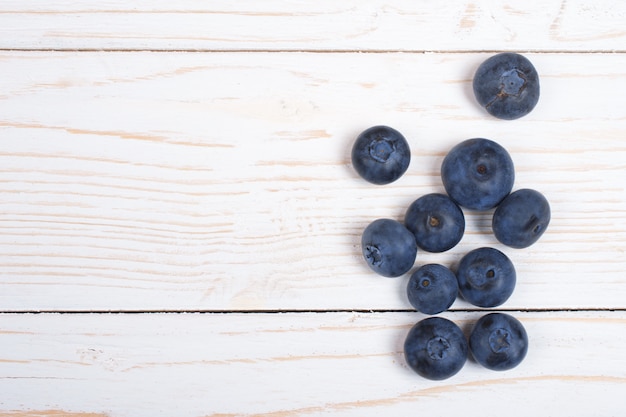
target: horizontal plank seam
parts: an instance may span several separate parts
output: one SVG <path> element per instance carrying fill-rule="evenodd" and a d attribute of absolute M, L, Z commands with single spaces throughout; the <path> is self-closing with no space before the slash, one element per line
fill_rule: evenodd
<path fill-rule="evenodd" d="M 70 315 L 93 314 L 127 315 L 144 314 L 258 314 L 308 314 L 313 313 L 326 314 L 349 313 L 371 314 L 388 313 L 417 313 L 417 310 L 407 309 L 332 309 L 328 310 L 320 309 L 304 309 L 300 310 L 290 309 L 283 310 L 273 309 L 247 310 L 213 310 L 192 309 L 188 310 L 34 310 L 0 311 L 1 315 L 42 314 L 63 314 Z M 585 312 L 626 312 L 626 308 L 544 308 L 532 308 L 526 309 L 505 308 L 501 309 L 451 309 L 446 311 L 446 313 L 484 313 L 488 312 L 527 313 L 569 313 L 574 312 L 578 313 Z"/>
<path fill-rule="evenodd" d="M 81 53 L 105 52 L 118 53 L 122 52 L 129 53 L 145 52 L 158 53 L 309 53 L 332 54 L 349 54 L 353 53 L 372 54 L 402 53 L 415 54 L 465 54 L 511 52 L 513 51 L 522 54 L 622 54 L 626 53 L 626 49 L 615 49 L 607 50 L 597 49 L 575 50 L 560 50 L 544 49 L 540 50 L 528 49 L 511 49 L 483 50 L 479 49 L 455 50 L 386 49 L 238 49 L 234 48 L 224 49 L 205 49 L 201 48 L 185 49 L 167 49 L 133 48 L 129 49 L 123 48 L 25 48 L 0 48 L 0 52 L 43 52 L 52 53 L 56 52 L 63 53 L 72 52 Z"/>

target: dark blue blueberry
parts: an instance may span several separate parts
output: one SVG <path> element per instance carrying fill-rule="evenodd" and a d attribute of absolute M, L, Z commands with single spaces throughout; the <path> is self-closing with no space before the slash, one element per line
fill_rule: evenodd
<path fill-rule="evenodd" d="M 473 305 L 486 308 L 500 306 L 512 295 L 516 282 L 516 273 L 512 262 L 505 254 L 495 248 L 484 247 L 470 251 L 460 261 L 456 274 L 460 293 L 464 299 Z"/>
<path fill-rule="evenodd" d="M 447 319 L 439 317 L 430 317 L 420 321 L 412 327 L 405 340 L 404 349 L 405 359 L 410 368 L 425 378 L 433 380 L 443 380 L 456 374 L 465 364 L 468 354 L 468 344 L 462 331 L 456 324 Z"/>
<path fill-rule="evenodd" d="M 546 198 L 540 192 L 530 189 L 521 189 L 512 193 L 504 199 L 496 209 L 492 219 L 492 228 L 495 236 L 502 244 L 515 248 L 525 248 L 536 242 L 546 230 L 551 218 L 551 213 L 549 204 Z"/>
<path fill-rule="evenodd" d="M 500 145 L 492 140 L 481 138 L 475 138 L 463 141 L 452 148 L 444 158 L 441 169 L 441 176 L 446 192 L 456 203 L 463 207 L 474 210 L 487 210 L 495 207 L 509 194 L 513 186 L 515 176 L 513 162 L 508 152 Z"/>
<path fill-rule="evenodd" d="M 388 184 L 400 178 L 406 171 L 410 163 L 410 150 L 408 142 L 400 132 L 388 126 L 374 126 L 362 132 L 357 138 L 353 146 L 351 157 L 353 166 L 359 175 L 366 180 L 374 184 L 381 185 Z"/>
<path fill-rule="evenodd" d="M 469 337 L 469 346 L 473 356 L 478 363 L 491 370 L 502 371 L 516 367 L 525 358 L 528 348 L 528 339 L 527 334 L 522 324 L 516 318 L 504 313 L 490 313 L 480 318 L 475 325 Z"/>
<path fill-rule="evenodd" d="M 501 119 L 510 120 L 517 119 L 526 115 L 532 111 L 538 102 L 540 94 L 539 78 L 536 70 L 530 61 L 525 57 L 516 53 L 500 53 L 489 58 L 481 64 L 474 75 L 473 88 L 475 96 L 479 104 L 483 107 L 493 116 Z"/>
<path fill-rule="evenodd" d="M 423 196 L 414 201 L 409 207 L 405 216 L 405 225 L 415 236 L 417 244 L 421 249 L 430 252 L 444 252 L 454 247 L 462 239 L 465 228 L 465 221 L 463 213 L 457 204 L 444 194 L 432 193 Z"/>
<path fill-rule="evenodd" d="M 362 235 L 362 253 L 365 259 L 372 270 L 383 276 L 390 277 L 396 277 L 404 274 L 412 268 L 416 260 L 417 247 L 414 236 L 403 224 L 395 220 L 389 219 L 378 219 L 369 224 L 364 231 Z"/>
<path fill-rule="evenodd" d="M 431 315 L 438 314 L 448 309 L 454 302 L 458 294 L 458 284 L 456 276 L 451 270 L 444 266 L 439 264 L 426 264 L 421 267 L 411 275 L 407 287 L 407 295 L 410 303 L 416 310 L 422 313 Z"/>

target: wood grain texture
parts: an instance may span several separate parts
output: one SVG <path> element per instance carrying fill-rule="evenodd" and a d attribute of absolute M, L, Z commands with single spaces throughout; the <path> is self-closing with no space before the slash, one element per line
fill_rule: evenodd
<path fill-rule="evenodd" d="M 0 411 L 0 417 L 106 417 L 109 415 L 100 413 L 78 412 L 72 412 L 64 410 L 29 410 L 27 411 L 5 411 L 7 412 Z"/>
<path fill-rule="evenodd" d="M 622 352 L 626 339 L 626 315 L 622 312 L 581 313 L 561 312 L 557 313 L 516 313 L 530 336 L 529 354 L 518 367 L 502 373 L 486 370 L 472 360 L 452 379 L 436 382 L 423 379 L 406 366 L 403 355 L 404 337 L 412 325 L 424 316 L 414 313 L 302 313 L 262 314 L 16 315 L 0 315 L 0 384 L 2 416 L 133 416 L 176 415 L 182 417 L 219 416 L 306 416 L 339 415 L 346 416 L 405 415 L 414 410 L 431 410 L 434 415 L 449 415 L 458 410 L 461 401 L 464 416 L 484 416 L 487 404 L 512 416 L 542 415 L 595 416 L 619 415 L 626 404 L 620 395 L 626 384 L 626 361 Z M 468 333 L 482 312 L 444 314 Z M 64 410 L 55 414 L 44 410 Z"/>
<path fill-rule="evenodd" d="M 553 0 L 541 2 L 480 2 L 461 0 L 434 3 L 429 1 L 344 1 L 340 3 L 328 0 L 312 2 L 268 1 L 207 2 L 196 0 L 176 1 L 137 1 L 130 3 L 121 0 L 72 2 L 68 0 L 27 2 L 11 0 L 0 3 L 0 49 L 38 49 L 219 50 L 297 50 L 460 51 L 507 50 L 542 51 L 624 51 L 626 4 L 619 0 Z"/>
<path fill-rule="evenodd" d="M 460 245 L 446 254 L 419 253 L 417 263 L 440 262 L 453 267 L 467 250 L 484 245 L 499 247 L 512 258 L 518 271 L 518 286 L 506 308 L 624 308 L 626 224 L 625 164 L 626 104 L 623 94 L 606 94 L 626 89 L 626 54 L 529 54 L 541 74 L 542 97 L 533 114 L 512 123 L 491 118 L 474 103 L 471 91 L 472 71 L 490 54 L 146 53 L 71 53 L 7 52 L 0 54 L 0 228 L 0 300 L 3 311 L 58 310 L 215 310 L 406 309 L 405 278 L 386 279 L 369 272 L 360 255 L 360 233 L 369 222 L 382 216 L 401 220 L 409 203 L 425 193 L 443 191 L 438 171 L 443 156 L 459 140 L 480 136 L 496 140 L 509 150 L 516 165 L 516 188 L 537 188 L 548 197 L 554 214 L 549 230 L 537 245 L 522 251 L 502 247 L 490 233 L 490 213 L 467 212 L 467 232 Z M 359 131 L 374 124 L 390 124 L 404 133 L 412 145 L 412 165 L 404 177 L 390 186 L 375 187 L 358 178 L 349 161 L 350 146 Z M 460 300 L 454 308 L 472 308 Z"/>
<path fill-rule="evenodd" d="M 64 0 L 28 2 L 0 1 L 0 417 L 127 417 L 323 416 L 482 415 L 603 417 L 624 415 L 626 376 L 626 256 L 626 97 L 626 1 L 552 0 L 541 2 L 406 1 L 176 1 Z M 439 382 L 426 381 L 407 369 L 402 353 L 405 334 L 422 315 L 411 311 L 404 291 L 408 276 L 396 279 L 379 278 L 367 268 L 360 254 L 360 233 L 369 222 L 382 216 L 402 220 L 408 204 L 425 193 L 443 191 L 438 169 L 446 152 L 460 140 L 480 136 L 497 140 L 510 151 L 516 166 L 516 188 L 537 188 L 552 203 L 552 223 L 538 244 L 522 251 L 501 247 L 490 233 L 490 213 L 466 212 L 467 229 L 460 246 L 445 254 L 419 254 L 416 265 L 438 261 L 454 268 L 462 255 L 477 246 L 494 246 L 509 254 L 518 271 L 517 289 L 503 308 L 524 322 L 530 337 L 530 352 L 522 365 L 508 372 L 487 371 L 471 360 L 454 378 Z M 477 66 L 495 51 L 523 51 L 539 69 L 542 97 L 530 116 L 513 122 L 495 121 L 475 104 L 470 82 Z M 374 124 L 391 124 L 411 142 L 412 164 L 407 174 L 391 186 L 375 187 L 358 178 L 350 164 L 350 148 L 357 133 Z M 460 299 L 444 316 L 456 321 L 467 335 L 482 313 Z"/>

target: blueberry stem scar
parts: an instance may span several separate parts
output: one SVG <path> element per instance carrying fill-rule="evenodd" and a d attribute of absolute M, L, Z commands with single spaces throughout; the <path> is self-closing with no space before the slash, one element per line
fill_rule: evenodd
<path fill-rule="evenodd" d="M 388 160 L 395 150 L 395 146 L 394 143 L 382 138 L 374 140 L 370 146 L 369 150 L 371 157 L 375 160 L 379 162 L 384 163 Z"/>
<path fill-rule="evenodd" d="M 489 108 L 495 101 L 501 100 L 509 96 L 519 97 L 522 93 L 526 87 L 527 83 L 527 79 L 525 75 L 522 71 L 515 69 L 516 74 L 524 81 L 517 91 L 513 93 L 511 92 L 507 92 L 507 86 L 505 82 L 501 83 L 500 87 L 500 91 L 496 95 L 490 102 L 485 105 L 485 108 Z"/>
<path fill-rule="evenodd" d="M 510 346 L 510 335 L 508 331 L 504 329 L 500 328 L 495 330 L 490 334 L 489 341 L 490 346 L 491 350 L 495 353 L 500 353 L 507 350 Z"/>
<path fill-rule="evenodd" d="M 377 266 L 381 264 L 382 262 L 382 256 L 379 249 L 375 246 L 371 245 L 369 245 L 365 248 L 366 250 L 366 257 L 370 260 L 372 265 Z"/>
<path fill-rule="evenodd" d="M 444 338 L 440 336 L 436 336 L 428 341 L 427 347 L 428 353 L 431 358 L 435 360 L 440 360 L 446 357 L 447 351 L 450 347 L 449 342 Z"/>

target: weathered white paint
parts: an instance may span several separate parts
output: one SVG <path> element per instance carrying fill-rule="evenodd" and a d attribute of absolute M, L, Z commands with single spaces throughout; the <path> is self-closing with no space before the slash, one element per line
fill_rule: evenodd
<path fill-rule="evenodd" d="M 626 152 L 626 57 L 624 48 L 626 5 L 623 1 L 474 2 L 378 1 L 317 2 L 85 1 L 47 1 L 30 2 L 2 1 L 0 9 L 0 313 L 0 417 L 255 416 L 483 415 L 622 416 L 624 408 L 626 313 L 626 194 L 624 189 Z M 467 213 L 467 233 L 460 245 L 446 254 L 420 254 L 417 263 L 440 262 L 453 266 L 465 252 L 480 245 L 495 245 L 511 256 L 518 271 L 518 287 L 503 307 L 522 320 L 530 336 L 531 349 L 522 366 L 504 373 L 490 372 L 470 361 L 456 377 L 440 383 L 424 380 L 406 368 L 402 353 L 403 337 L 421 314 L 389 311 L 409 309 L 404 293 L 407 277 L 386 280 L 371 273 L 360 258 L 360 232 L 375 217 L 401 218 L 409 204 L 422 194 L 443 190 L 437 171 L 446 151 L 460 140 L 480 136 L 495 139 L 510 150 L 518 171 L 516 186 L 540 189 L 552 203 L 553 219 L 547 234 L 533 247 L 520 251 L 501 247 L 489 233 L 490 213 Z M 472 72 L 492 51 L 524 51 L 541 75 L 542 97 L 533 114 L 513 122 L 495 121 L 475 105 L 471 89 Z M 412 164 L 406 175 L 392 186 L 374 187 L 357 178 L 349 162 L 351 142 L 362 129 L 381 122 L 400 129 L 412 143 Z M 459 323 L 467 334 L 482 313 L 461 300 L 445 316 Z M 172 310 L 225 312 L 206 314 L 151 314 Z M 105 314 L 107 310 L 133 311 L 139 314 Z M 98 311 L 93 314 L 56 314 L 69 311 Z"/>
<path fill-rule="evenodd" d="M 39 416 L 42 409 L 122 417 L 173 415 L 182 417 L 225 416 L 408 415 L 414 410 L 435 415 L 451 415 L 462 411 L 464 416 L 484 416 L 491 409 L 503 409 L 511 416 L 545 415 L 560 416 L 620 415 L 625 406 L 622 393 L 626 384 L 626 360 L 622 352 L 626 339 L 626 315 L 622 312 L 577 313 L 573 312 L 548 313 L 514 313 L 522 321 L 530 337 L 528 357 L 516 368 L 502 372 L 489 371 L 472 360 L 453 378 L 437 382 L 426 380 L 407 368 L 403 355 L 404 337 L 412 325 L 425 316 L 415 313 L 298 313 L 268 314 L 12 315 L 0 315 L 0 386 L 2 410 L 23 410 L 19 416 Z M 445 314 L 468 333 L 482 312 Z"/>
<path fill-rule="evenodd" d="M 456 249 L 444 254 L 419 253 L 416 265 L 437 261 L 453 267 L 464 253 L 481 245 L 493 245 L 508 253 L 519 274 L 518 287 L 506 308 L 622 308 L 625 298 L 626 194 L 624 188 L 626 109 L 623 94 L 612 93 L 626 90 L 626 54 L 529 54 L 541 74 L 542 98 L 532 114 L 513 122 L 495 120 L 477 106 L 471 94 L 471 74 L 489 54 L 147 53 L 72 53 L 6 52 L 0 55 L 0 128 L 3 136 L 0 157 L 0 257 L 0 294 L 3 310 L 75 310 L 402 309 L 409 307 L 403 293 L 407 278 L 386 279 L 369 272 L 360 254 L 360 233 L 369 222 L 379 217 L 402 219 L 409 204 L 424 193 L 443 191 L 438 171 L 443 156 L 457 142 L 477 135 L 494 139 L 509 150 L 516 165 L 516 188 L 537 188 L 552 202 L 553 219 L 548 231 L 536 245 L 523 251 L 502 247 L 490 233 L 490 213 L 467 213 L 467 233 Z M 359 131 L 379 122 L 396 127 L 410 140 L 413 156 L 408 173 L 396 183 L 378 188 L 360 179 L 351 167 L 348 153 Z M 472 308 L 459 301 L 454 308 Z"/>
<path fill-rule="evenodd" d="M 230 50 L 373 50 L 482 51 L 486 50 L 565 51 L 624 51 L 626 4 L 620 0 L 562 0 L 511 2 L 455 0 L 435 3 L 427 0 L 375 1 L 348 0 L 340 2 L 325 0 L 312 2 L 266 1 L 209 2 L 198 0 L 175 1 L 149 0 L 129 2 L 120 0 L 75 2 L 71 0 L 26 2 L 15 0 L 6 0 L 0 3 L 0 48 L 47 49 L 73 49 Z"/>

